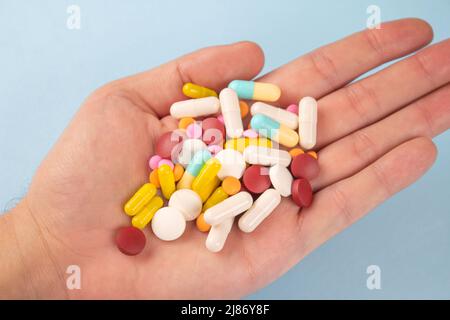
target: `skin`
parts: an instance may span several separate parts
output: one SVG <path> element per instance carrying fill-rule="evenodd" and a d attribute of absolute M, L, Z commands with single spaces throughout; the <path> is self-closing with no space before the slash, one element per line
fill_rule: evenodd
<path fill-rule="evenodd" d="M 184 82 L 198 83 L 218 91 L 234 79 L 253 79 L 263 67 L 263 51 L 255 43 L 245 42 L 202 49 L 149 71 L 112 82 L 97 90 L 88 98 L 38 169 L 27 194 L 16 208 L 0 218 L 0 297 L 5 298 L 236 298 L 249 294 L 275 280 L 317 247 L 365 215 L 378 205 L 415 181 L 429 169 L 436 157 L 436 148 L 430 139 L 450 128 L 450 40 L 424 48 L 432 39 L 432 29 L 426 22 L 416 19 L 406 19 L 383 24 L 381 30 L 366 30 L 316 50 L 262 76 L 259 80 L 278 84 L 283 93 L 278 105 L 286 106 L 308 95 L 319 99 L 318 145 L 321 174 L 312 184 L 316 192 L 312 207 L 301 210 L 289 199 L 284 199 L 276 211 L 251 234 L 245 234 L 234 227 L 223 250 L 218 254 L 209 253 L 204 246 L 206 235 L 197 231 L 194 223 L 189 223 L 185 234 L 178 241 L 164 242 L 157 239 L 148 227 L 145 231 L 148 242 L 144 251 L 136 257 L 125 256 L 118 251 L 114 242 L 115 229 L 131 222 L 122 209 L 123 204 L 148 177 L 147 161 L 160 134 L 176 128 L 176 121 L 168 115 L 171 103 L 185 99 L 180 90 Z M 66 267 L 73 264 L 81 267 L 82 290 L 66 289 Z M 362 74 L 386 62 L 408 55 L 421 49 L 416 53 L 358 82 L 348 84 Z"/>

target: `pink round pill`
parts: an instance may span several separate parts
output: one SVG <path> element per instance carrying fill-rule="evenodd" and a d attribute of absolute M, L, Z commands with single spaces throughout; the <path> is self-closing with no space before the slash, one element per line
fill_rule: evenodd
<path fill-rule="evenodd" d="M 165 159 L 163 159 L 158 162 L 158 167 L 162 166 L 162 165 L 166 164 L 170 166 L 172 170 L 174 169 L 174 165 L 172 161 Z"/>
<path fill-rule="evenodd" d="M 295 114 L 298 114 L 298 105 L 294 104 L 289 105 L 286 109 L 286 110 Z"/>
<path fill-rule="evenodd" d="M 218 117 L 217 115 L 217 119 L 221 122 L 224 123 L 224 120 L 223 115 L 219 115 Z"/>
<path fill-rule="evenodd" d="M 243 134 L 244 137 L 252 138 L 256 138 L 258 137 L 258 133 L 255 131 L 251 129 L 248 129 L 244 131 Z"/>
<path fill-rule="evenodd" d="M 197 123 L 191 123 L 186 129 L 186 133 L 188 137 L 188 138 L 195 139 L 200 139 L 202 136 L 202 127 Z"/>
<path fill-rule="evenodd" d="M 221 146 L 212 144 L 207 147 L 208 151 L 210 151 L 213 156 L 214 156 L 223 149 Z"/>
<path fill-rule="evenodd" d="M 162 157 L 158 155 L 156 155 L 152 156 L 149 160 L 149 166 L 151 170 L 152 168 L 152 170 L 157 168 L 158 166 L 159 161 L 163 160 L 162 159 Z"/>

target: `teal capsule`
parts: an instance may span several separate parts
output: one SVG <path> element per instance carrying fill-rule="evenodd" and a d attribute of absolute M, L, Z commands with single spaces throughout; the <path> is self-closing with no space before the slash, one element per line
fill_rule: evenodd
<path fill-rule="evenodd" d="M 271 118 L 261 114 L 257 114 L 252 117 L 250 124 L 252 129 L 256 130 L 259 134 L 277 142 L 282 145 L 290 148 L 296 146 L 299 141 L 299 137 L 297 133 L 293 130 L 278 122 Z"/>
<path fill-rule="evenodd" d="M 191 159 L 186 169 L 186 172 L 190 173 L 192 176 L 196 177 L 202 168 L 206 161 L 210 159 L 211 157 L 211 153 L 207 150 L 201 150 L 194 154 L 194 155 Z"/>
<path fill-rule="evenodd" d="M 256 100 L 273 102 L 278 100 L 281 94 L 281 91 L 279 87 L 273 84 L 267 83 L 258 82 L 241 80 L 234 80 L 229 83 L 228 87 L 234 90 L 237 94 L 239 98 L 244 99 L 251 99 Z"/>

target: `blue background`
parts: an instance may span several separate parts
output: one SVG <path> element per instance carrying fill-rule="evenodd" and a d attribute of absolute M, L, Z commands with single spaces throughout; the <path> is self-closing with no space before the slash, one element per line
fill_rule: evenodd
<path fill-rule="evenodd" d="M 366 9 L 371 3 L 380 6 L 382 20 L 413 16 L 428 20 L 434 27 L 436 41 L 448 38 L 450 33 L 450 1 L 317 1 L 211 1 L 92 1 L 36 1 L 0 0 L 0 206 L 4 210 L 13 206 L 17 198 L 23 197 L 35 169 L 62 131 L 86 96 L 94 89 L 111 80 L 144 70 L 201 47 L 247 39 L 258 42 L 265 50 L 267 71 L 317 47 L 365 27 L 367 16 Z M 417 183 L 376 209 L 371 214 L 312 253 L 279 280 L 248 298 L 450 298 L 450 212 L 448 204 L 450 193 L 450 131 L 435 139 L 439 149 L 438 160 L 429 173 Z M 381 266 L 381 290 L 368 290 L 366 286 L 366 267 L 372 264 Z M 81 7 L 81 30 L 70 30 L 66 28 L 67 8 L 71 3 Z"/>

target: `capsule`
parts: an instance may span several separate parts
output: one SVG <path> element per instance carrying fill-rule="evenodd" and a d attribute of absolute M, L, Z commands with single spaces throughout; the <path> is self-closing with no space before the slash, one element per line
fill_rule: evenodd
<path fill-rule="evenodd" d="M 299 105 L 299 128 L 300 146 L 305 149 L 310 149 L 314 147 L 316 143 L 317 127 L 317 102 L 314 98 L 310 97 L 305 97 L 300 100 Z"/>
<path fill-rule="evenodd" d="M 149 203 L 151 199 L 155 196 L 156 192 L 156 186 L 150 183 L 146 183 L 138 189 L 138 190 L 127 202 L 124 206 L 124 210 L 127 215 L 133 216 L 139 213 L 143 209 L 145 205 Z"/>
<path fill-rule="evenodd" d="M 271 166 L 277 164 L 287 167 L 291 161 L 291 156 L 288 152 L 284 150 L 264 147 L 256 146 L 248 146 L 244 151 L 243 155 L 246 162 L 250 164 L 257 164 L 265 166 Z"/>
<path fill-rule="evenodd" d="M 162 193 L 166 199 L 169 199 L 172 194 L 175 190 L 175 181 L 173 172 L 170 166 L 166 164 L 164 164 L 158 168 L 158 177 L 160 184 Z"/>
<path fill-rule="evenodd" d="M 272 106 L 268 104 L 260 102 L 255 102 L 251 108 L 251 114 L 254 115 L 258 114 L 262 114 L 273 119 L 281 124 L 282 124 L 289 128 L 294 130 L 298 128 L 298 118 L 297 114 L 295 114 L 284 109 Z"/>
<path fill-rule="evenodd" d="M 243 131 L 243 125 L 240 110 L 239 100 L 237 95 L 235 91 L 229 88 L 225 88 L 219 93 L 220 105 L 221 109 L 224 120 L 224 124 L 226 129 L 226 133 L 229 137 L 233 138 L 237 138 L 242 136 Z"/>
<path fill-rule="evenodd" d="M 272 143 L 269 139 L 265 138 L 257 137 L 259 138 L 252 138 L 243 137 L 239 138 L 236 138 L 227 140 L 224 146 L 226 150 L 227 149 L 233 149 L 242 153 L 244 152 L 245 148 L 246 148 L 251 145 L 254 146 L 264 146 L 269 148 L 272 147 Z"/>
<path fill-rule="evenodd" d="M 273 165 L 269 170 L 269 177 L 272 184 L 275 189 L 279 192 L 281 196 L 286 197 L 291 196 L 291 186 L 293 181 L 293 177 L 290 172 L 286 167 L 279 165 Z"/>
<path fill-rule="evenodd" d="M 225 191 L 223 187 L 219 186 L 221 187 L 216 188 L 209 198 L 207 200 L 203 206 L 203 212 L 221 202 L 228 198 L 229 196 Z"/>
<path fill-rule="evenodd" d="M 240 80 L 235 80 L 229 83 L 228 87 L 234 90 L 237 94 L 239 98 L 244 99 L 248 99 L 264 101 L 273 102 L 277 101 L 281 97 L 281 92 L 280 88 L 276 85 L 268 83 Z"/>
<path fill-rule="evenodd" d="M 211 227 L 207 237 L 205 245 L 209 251 L 214 252 L 218 252 L 222 250 L 229 234 L 232 228 L 234 220 L 234 216 L 226 220 L 220 224 Z"/>
<path fill-rule="evenodd" d="M 156 212 L 158 210 L 162 207 L 164 203 L 161 197 L 157 196 L 155 196 L 141 211 L 132 218 L 132 225 L 137 228 L 142 229 L 144 229 L 148 224 L 151 220 Z"/>
<path fill-rule="evenodd" d="M 213 97 L 217 97 L 217 93 L 213 90 L 196 84 L 190 83 L 185 83 L 182 88 L 182 91 L 185 96 L 196 99 L 201 98 L 213 96 Z"/>
<path fill-rule="evenodd" d="M 173 103 L 170 108 L 170 113 L 174 118 L 179 119 L 189 117 L 197 117 L 215 114 L 219 112 L 220 106 L 219 99 L 216 97 L 204 97 L 206 98 L 192 99 L 186 100 Z"/>
<path fill-rule="evenodd" d="M 265 219 L 271 214 L 281 201 L 281 197 L 278 191 L 274 189 L 269 189 L 260 195 L 260 196 L 254 203 L 250 209 L 239 218 L 238 224 L 239 228 L 244 232 L 248 233 L 254 231 L 262 222 Z"/>
<path fill-rule="evenodd" d="M 252 206 L 253 200 L 252 196 L 247 191 L 241 191 L 212 207 L 208 209 L 204 212 L 204 216 L 205 222 L 213 226 L 221 223 L 230 218 L 234 217 L 247 210 Z"/>
<path fill-rule="evenodd" d="M 192 158 L 198 151 L 203 150 L 207 150 L 207 146 L 206 145 L 202 140 L 196 139 L 185 139 L 181 147 L 181 150 L 177 157 L 177 161 L 183 166 L 186 167 L 190 162 Z"/>
<path fill-rule="evenodd" d="M 213 192 L 220 182 L 219 177 L 218 179 L 217 174 L 221 168 L 221 164 L 219 160 L 215 158 L 212 158 L 206 161 L 206 162 L 192 183 L 191 188 L 201 196 L 202 202 L 205 202 L 212 192 Z"/>
<path fill-rule="evenodd" d="M 201 188 L 196 191 L 199 196 L 200 196 L 202 203 L 206 202 L 207 200 L 214 191 L 220 184 L 221 180 L 216 176 L 215 176 L 212 181 L 208 183 L 208 184 Z"/>
<path fill-rule="evenodd" d="M 298 135 L 295 131 L 264 115 L 260 114 L 257 114 L 252 117 L 251 121 L 251 125 L 253 129 L 257 130 L 259 134 L 267 137 L 274 141 L 275 141 L 284 146 L 289 148 L 293 147 L 298 144 L 299 139 Z"/>
<path fill-rule="evenodd" d="M 181 179 L 177 185 L 177 189 L 190 189 L 193 181 L 200 171 L 203 166 L 204 166 L 205 162 L 211 158 L 211 153 L 207 150 L 199 150 L 191 159 Z"/>

